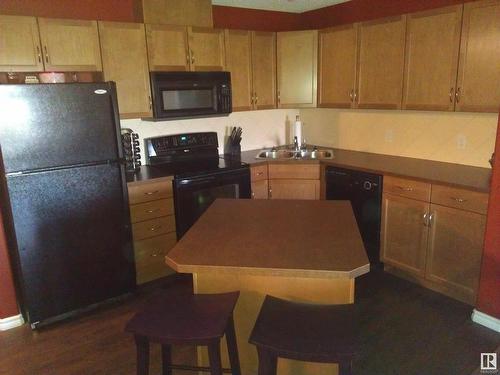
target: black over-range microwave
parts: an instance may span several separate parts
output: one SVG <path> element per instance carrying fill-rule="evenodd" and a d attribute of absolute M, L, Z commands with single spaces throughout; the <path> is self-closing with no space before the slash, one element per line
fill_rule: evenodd
<path fill-rule="evenodd" d="M 151 72 L 150 75 L 153 97 L 153 111 L 154 119 L 159 120 L 219 116 L 226 116 L 232 112 L 231 85 L 230 72 Z"/>

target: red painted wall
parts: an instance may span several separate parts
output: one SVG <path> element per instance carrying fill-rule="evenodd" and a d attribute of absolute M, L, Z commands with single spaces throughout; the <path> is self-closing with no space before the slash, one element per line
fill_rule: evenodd
<path fill-rule="evenodd" d="M 0 319 L 16 315 L 18 314 L 18 309 L 11 270 L 7 249 L 6 241 L 3 228 L 2 216 L 0 210 Z"/>
<path fill-rule="evenodd" d="M 0 0 L 0 14 L 9 15 L 24 15 L 54 18 L 66 18 L 115 21 L 132 22 L 141 22 L 142 17 L 138 0 Z"/>
<path fill-rule="evenodd" d="M 305 29 L 310 28 L 323 28 L 337 25 L 370 20 L 420 11 L 430 9 L 459 4 L 473 0 L 387 0 L 352 0 L 347 2 L 307 12 L 301 14 L 302 18 L 302 25 Z"/>
<path fill-rule="evenodd" d="M 214 27 L 220 28 L 267 31 L 276 31 L 297 30 L 302 28 L 302 21 L 301 14 L 285 12 L 281 12 L 232 7 L 220 6 L 212 6 L 213 14 Z"/>
<path fill-rule="evenodd" d="M 492 176 L 491 188 L 489 204 L 483 257 L 482 262 L 480 285 L 478 298 L 476 306 L 480 311 L 500 319 L 500 115 L 497 131 L 494 165 Z"/>

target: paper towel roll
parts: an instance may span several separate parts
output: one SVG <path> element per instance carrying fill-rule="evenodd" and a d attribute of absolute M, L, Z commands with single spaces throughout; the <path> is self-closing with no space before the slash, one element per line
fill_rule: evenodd
<path fill-rule="evenodd" d="M 297 137 L 297 141 L 299 146 L 302 145 L 302 123 L 300 120 L 299 116 L 297 116 L 294 125 L 294 136 Z"/>

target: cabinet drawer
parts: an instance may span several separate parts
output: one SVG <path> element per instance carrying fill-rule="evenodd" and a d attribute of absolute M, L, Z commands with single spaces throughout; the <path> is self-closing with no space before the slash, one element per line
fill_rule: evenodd
<path fill-rule="evenodd" d="M 174 214 L 174 206 L 173 199 L 161 199 L 159 200 L 132 205 L 130 206 L 130 210 L 131 222 L 134 223 L 143 221 L 155 218 Z"/>
<path fill-rule="evenodd" d="M 173 192 L 172 179 L 170 178 L 166 179 L 158 179 L 150 180 L 146 182 L 137 182 L 128 184 L 129 204 L 133 205 L 134 204 L 146 202 L 173 197 Z"/>
<path fill-rule="evenodd" d="M 134 246 L 136 269 L 136 276 L 137 284 L 141 284 L 175 272 L 165 264 L 165 257 L 168 252 L 176 243 L 176 234 L 173 232 L 166 235 L 162 235 L 139 241 L 134 242 Z"/>
<path fill-rule="evenodd" d="M 320 164 L 270 164 L 268 167 L 268 171 L 269 179 L 320 179 Z"/>
<path fill-rule="evenodd" d="M 137 241 L 156 236 L 169 233 L 175 231 L 175 218 L 172 214 L 171 216 L 167 216 L 153 219 L 133 224 L 132 229 L 134 241 Z"/>
<path fill-rule="evenodd" d="M 488 202 L 488 194 L 479 192 L 439 185 L 432 185 L 431 202 L 437 204 L 444 206 L 462 209 L 479 213 L 486 214 Z"/>
<path fill-rule="evenodd" d="M 251 176 L 251 181 L 254 182 L 268 179 L 268 166 L 269 165 L 265 164 L 263 165 L 253 166 L 250 168 Z"/>
<path fill-rule="evenodd" d="M 383 185 L 383 189 L 384 193 L 390 193 L 422 201 L 429 202 L 430 200 L 431 188 L 431 184 L 419 181 L 412 180 L 400 178 L 389 176 L 384 176 Z"/>

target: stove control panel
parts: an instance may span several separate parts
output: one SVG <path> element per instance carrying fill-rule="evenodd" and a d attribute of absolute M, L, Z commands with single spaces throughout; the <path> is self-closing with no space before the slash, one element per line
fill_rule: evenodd
<path fill-rule="evenodd" d="M 196 154 L 197 150 L 202 150 L 213 149 L 217 155 L 218 145 L 218 138 L 216 132 L 200 132 L 198 133 L 188 133 L 163 136 L 145 139 L 146 158 L 149 164 L 153 164 L 154 159 L 166 156 L 175 158 L 175 155 L 188 153 L 192 154 Z"/>

